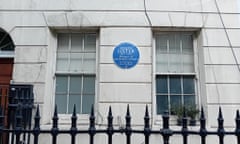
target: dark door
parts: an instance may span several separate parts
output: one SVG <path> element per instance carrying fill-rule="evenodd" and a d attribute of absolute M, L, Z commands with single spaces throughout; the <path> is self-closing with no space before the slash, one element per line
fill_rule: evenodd
<path fill-rule="evenodd" d="M 8 124 L 7 118 L 8 112 L 8 101 L 9 85 L 12 78 L 13 64 L 13 58 L 0 58 L 0 104 L 5 117 L 4 118 L 4 124 L 6 128 Z M 1 142 L 2 144 L 7 143 L 8 135 L 5 133 L 4 132 L 1 138 Z"/>

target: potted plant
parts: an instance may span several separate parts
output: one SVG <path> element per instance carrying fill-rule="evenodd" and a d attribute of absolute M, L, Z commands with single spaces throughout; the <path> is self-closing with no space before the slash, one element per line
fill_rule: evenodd
<path fill-rule="evenodd" d="M 171 114 L 178 116 L 177 117 L 177 125 L 182 125 L 182 121 L 184 109 L 184 106 L 182 105 L 176 105 L 172 106 L 171 110 Z"/>
<path fill-rule="evenodd" d="M 187 107 L 186 106 L 186 111 L 187 115 L 190 119 L 189 120 L 189 125 L 191 126 L 195 126 L 196 124 L 196 117 L 199 113 L 200 112 L 198 108 L 197 110 L 197 107 L 195 105 L 191 105 Z"/>

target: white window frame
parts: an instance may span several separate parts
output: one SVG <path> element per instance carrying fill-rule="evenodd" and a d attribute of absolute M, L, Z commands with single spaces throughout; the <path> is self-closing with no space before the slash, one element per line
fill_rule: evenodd
<path fill-rule="evenodd" d="M 195 77 L 195 102 L 197 107 L 199 108 L 201 103 L 201 94 L 203 93 L 200 87 L 200 85 L 202 85 L 205 83 L 200 83 L 200 73 L 201 69 L 203 69 L 202 65 L 199 62 L 199 58 L 201 62 L 202 58 L 203 59 L 201 55 L 199 54 L 201 45 L 199 43 L 200 39 L 198 34 L 198 30 L 194 29 L 184 29 L 178 30 L 180 29 L 175 30 L 169 29 L 164 29 L 162 30 L 156 30 L 153 34 L 153 39 L 152 44 L 153 42 L 152 61 L 153 67 L 152 86 L 152 92 L 153 108 L 152 106 L 153 112 L 153 124 L 160 125 L 158 124 L 162 124 L 162 115 L 158 114 L 157 115 L 157 110 L 156 91 L 156 76 L 159 75 L 194 75 Z M 156 35 L 159 34 L 179 33 L 182 33 L 180 32 L 187 33 L 192 33 L 193 37 L 193 46 L 194 66 L 194 73 L 160 73 L 156 72 L 156 54 L 155 56 L 156 50 Z M 176 120 L 176 118 L 174 117 L 170 117 L 170 123 L 175 124 Z M 201 82 L 203 81 L 201 77 Z"/>
<path fill-rule="evenodd" d="M 63 29 L 59 30 L 58 29 L 50 31 L 48 54 L 49 62 L 48 60 L 47 67 L 51 67 L 50 68 L 47 72 L 46 88 L 45 93 L 43 108 L 44 113 L 42 115 L 42 120 L 43 124 L 47 125 L 52 123 L 52 118 L 54 113 L 55 103 L 55 97 L 56 85 L 55 87 L 56 81 L 56 75 L 57 55 L 57 46 L 58 36 L 57 38 L 58 33 L 92 33 L 96 34 L 96 54 L 95 75 L 95 89 L 94 106 L 95 110 L 97 106 L 99 86 L 98 84 L 99 72 L 99 62 L 98 64 L 99 58 L 99 34 L 98 29 L 91 28 L 93 29 L 75 30 L 61 30 Z M 67 124 L 67 125 L 71 123 L 71 114 L 59 114 L 58 112 L 59 119 L 59 123 L 63 124 Z M 78 118 L 78 123 L 81 124 L 88 124 L 89 122 L 89 114 L 77 114 Z"/>

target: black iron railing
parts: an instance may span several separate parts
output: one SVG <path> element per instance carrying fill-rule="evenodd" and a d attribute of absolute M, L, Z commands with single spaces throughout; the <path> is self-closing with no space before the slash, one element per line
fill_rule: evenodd
<path fill-rule="evenodd" d="M 240 118 L 239 111 L 236 112 L 236 126 L 235 130 L 231 131 L 226 131 L 224 128 L 224 120 L 222 114 L 221 108 L 219 108 L 218 121 L 218 127 L 215 131 L 211 131 L 206 129 L 206 121 L 203 109 L 201 109 L 200 120 L 200 125 L 198 130 L 192 130 L 188 128 L 186 114 L 184 114 L 182 118 L 183 122 L 180 130 L 175 130 L 170 128 L 169 121 L 169 116 L 166 112 L 162 117 L 162 128 L 158 130 L 151 129 L 148 108 L 147 106 L 144 117 L 144 125 L 142 129 L 134 129 L 131 125 L 131 116 L 129 107 L 128 106 L 125 118 L 125 128 L 115 129 L 113 123 L 113 119 L 111 107 L 110 106 L 107 118 L 107 125 L 105 129 L 96 129 L 95 118 L 93 107 L 89 118 L 89 128 L 84 130 L 77 127 L 77 118 L 75 106 L 71 118 L 71 126 L 68 130 L 64 130 L 59 128 L 57 108 L 56 106 L 52 120 L 52 129 L 41 129 L 40 124 L 40 117 L 39 106 L 37 108 L 34 120 L 34 127 L 31 129 L 24 129 L 22 125 L 22 115 L 21 110 L 18 106 L 17 110 L 16 121 L 16 127 L 13 129 L 8 129 L 4 128 L 2 124 L 4 117 L 0 115 L 0 129 L 1 137 L 3 133 L 12 133 L 12 136 L 15 140 L 15 144 L 26 143 L 22 138 L 23 133 L 28 133 L 32 135 L 33 144 L 39 144 L 39 134 L 47 134 L 51 135 L 52 139 L 51 144 L 57 144 L 58 136 L 64 134 L 72 136 L 70 141 L 69 139 L 69 144 L 76 144 L 76 136 L 83 134 L 89 134 L 89 143 L 94 144 L 94 139 L 96 135 L 101 134 L 106 134 L 108 138 L 108 144 L 113 144 L 113 135 L 120 133 L 126 135 L 126 144 L 131 144 L 132 134 L 142 134 L 145 138 L 145 144 L 149 144 L 151 134 L 152 135 L 157 135 L 162 136 L 163 144 L 169 144 L 172 137 L 173 139 L 176 134 L 182 136 L 183 144 L 188 144 L 189 139 L 188 138 L 189 136 L 194 135 L 199 136 L 201 140 L 201 144 L 206 144 L 206 137 L 210 135 L 218 136 L 218 142 L 214 143 L 224 144 L 224 137 L 230 135 L 236 137 L 237 144 L 240 144 Z"/>

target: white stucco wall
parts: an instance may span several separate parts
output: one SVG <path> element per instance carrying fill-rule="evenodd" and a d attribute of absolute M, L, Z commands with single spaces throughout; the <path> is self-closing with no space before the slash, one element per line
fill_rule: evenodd
<path fill-rule="evenodd" d="M 56 39 L 54 35 L 61 29 L 74 29 L 79 30 L 92 28 L 99 31 L 97 88 L 96 103 L 97 123 L 102 124 L 106 123 L 106 119 L 101 119 L 106 117 L 108 106 L 112 106 L 114 116 L 124 120 L 126 105 L 130 104 L 134 125 L 139 125 L 143 124 L 143 116 L 145 105 L 149 106 L 153 126 L 160 127 L 157 123 L 158 119 L 155 111 L 154 96 L 152 84 L 153 78 L 153 32 L 156 32 L 162 28 L 168 28 L 171 30 L 185 28 L 197 29 L 200 33 L 198 43 L 203 52 L 202 58 L 198 60 L 203 64 L 201 77 L 200 98 L 199 105 L 204 105 L 208 119 L 208 128 L 217 126 L 217 115 L 218 107 L 221 106 L 225 120 L 225 126 L 234 127 L 235 110 L 240 108 L 240 73 L 237 68 L 236 61 L 233 57 L 232 47 L 235 53 L 238 64 L 240 63 L 240 43 L 239 39 L 240 35 L 240 8 L 238 0 L 217 0 L 217 6 L 214 0 L 145 0 L 146 4 L 144 7 L 144 1 L 136 0 L 106 0 L 102 1 L 96 0 L 89 1 L 81 0 L 28 0 L 24 1 L 10 0 L 0 0 L 0 27 L 7 31 L 11 36 L 16 46 L 15 51 L 15 60 L 13 76 L 14 83 L 23 83 L 34 84 L 35 104 L 40 104 L 43 124 L 50 122 L 53 107 L 55 58 L 56 44 Z M 131 42 L 139 48 L 140 54 L 140 59 L 138 64 L 134 68 L 127 70 L 120 69 L 113 63 L 112 54 L 114 47 L 120 43 L 121 42 Z M 147 16 L 149 16 L 150 22 L 148 20 Z M 118 123 L 115 118 L 115 123 Z M 222 25 L 221 16 L 223 21 Z"/>

